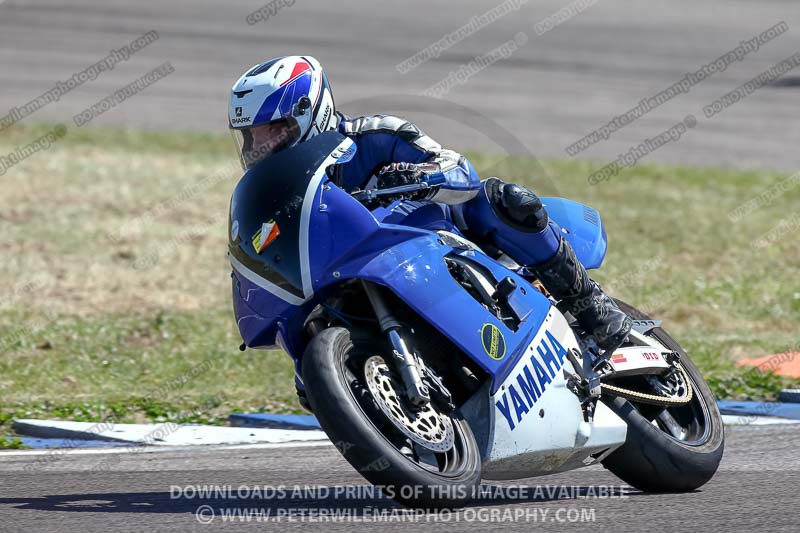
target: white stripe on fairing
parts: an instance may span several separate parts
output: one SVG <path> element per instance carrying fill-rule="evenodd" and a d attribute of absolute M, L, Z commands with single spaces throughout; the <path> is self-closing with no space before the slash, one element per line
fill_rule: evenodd
<path fill-rule="evenodd" d="M 233 255 L 229 254 L 230 261 L 233 268 L 249 281 L 276 296 L 293 305 L 300 306 L 306 301 L 292 294 L 262 277 L 258 275 L 236 259 Z"/>
<path fill-rule="evenodd" d="M 301 276 L 301 282 L 304 298 L 300 298 L 265 279 L 248 268 L 232 255 L 228 254 L 233 268 L 251 282 L 274 295 L 293 305 L 301 305 L 309 300 L 314 295 L 313 290 L 310 269 L 309 223 L 311 212 L 314 202 L 314 195 L 319 188 L 320 183 L 326 176 L 326 168 L 333 164 L 354 142 L 346 137 L 331 153 L 316 170 L 309 183 L 304 197 L 301 214 L 299 238 L 299 249 Z"/>
<path fill-rule="evenodd" d="M 354 142 L 346 137 L 332 152 L 317 169 L 310 181 L 306 191 L 302 207 L 300 225 L 300 257 L 301 279 L 303 291 L 306 301 L 313 296 L 313 290 L 310 269 L 310 261 L 309 224 L 311 212 L 314 202 L 314 196 L 318 189 L 321 182 L 325 177 L 327 167 L 333 164 Z"/>

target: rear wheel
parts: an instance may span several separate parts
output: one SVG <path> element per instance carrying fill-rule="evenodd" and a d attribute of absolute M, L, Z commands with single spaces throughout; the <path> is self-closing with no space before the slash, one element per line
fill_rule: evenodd
<path fill-rule="evenodd" d="M 348 329 L 335 327 L 324 330 L 313 338 L 303 356 L 302 374 L 309 401 L 322 427 L 348 462 L 369 481 L 378 486 L 389 496 L 407 505 L 430 508 L 458 507 L 470 500 L 480 482 L 481 463 L 478 448 L 469 426 L 457 413 L 447 415 L 439 412 L 431 403 L 421 410 L 411 409 L 401 391 L 398 380 L 383 358 L 381 344 L 370 338 L 359 340 Z"/>
<path fill-rule="evenodd" d="M 686 404 L 667 407 L 646 404 L 611 396 L 603 395 L 603 401 L 628 424 L 628 434 L 625 444 L 616 450 L 603 461 L 604 466 L 623 480 L 638 489 L 650 492 L 678 492 L 694 490 L 709 481 L 716 471 L 722 458 L 724 446 L 724 434 L 722 420 L 713 394 L 697 368 L 677 342 L 661 328 L 656 328 L 647 334 L 668 349 L 678 353 L 685 374 L 691 384 L 693 392 L 692 399 Z M 650 320 L 648 316 L 629 305 L 617 300 L 619 307 L 635 320 Z"/>

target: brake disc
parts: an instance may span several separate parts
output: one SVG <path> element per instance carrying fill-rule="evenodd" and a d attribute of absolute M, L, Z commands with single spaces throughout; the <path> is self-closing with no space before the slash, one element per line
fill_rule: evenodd
<path fill-rule="evenodd" d="M 454 443 L 454 431 L 452 422 L 450 418 L 437 412 L 430 402 L 423 407 L 413 410 L 408 409 L 396 391 L 402 388 L 392 376 L 390 369 L 383 358 L 379 356 L 372 356 L 365 362 L 365 374 L 367 385 L 377 404 L 393 425 L 409 438 L 421 446 L 435 452 L 444 452 L 450 450 Z"/>

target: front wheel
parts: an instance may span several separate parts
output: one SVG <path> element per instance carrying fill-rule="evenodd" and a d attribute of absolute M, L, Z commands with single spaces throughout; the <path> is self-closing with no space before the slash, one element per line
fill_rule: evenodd
<path fill-rule="evenodd" d="M 689 403 L 672 407 L 665 407 L 641 404 L 618 397 L 604 396 L 603 401 L 628 424 L 628 432 L 626 442 L 603 461 L 603 465 L 617 476 L 637 489 L 649 492 L 681 492 L 694 490 L 708 482 L 716 471 L 722 458 L 724 446 L 724 433 L 722 421 L 714 396 L 699 371 L 676 341 L 661 328 L 655 328 L 648 335 L 666 348 L 679 353 L 682 366 L 695 392 Z M 619 307 L 635 320 L 649 320 L 648 316 L 629 305 L 617 300 Z"/>
<path fill-rule="evenodd" d="M 448 415 L 438 412 L 431 403 L 421 410 L 410 409 L 402 393 L 398 381 L 380 354 L 386 348 L 374 339 L 357 340 L 346 328 L 333 327 L 322 331 L 312 339 L 303 356 L 302 374 L 309 401 L 323 429 L 346 460 L 365 478 L 382 489 L 386 495 L 406 505 L 427 508 L 449 508 L 461 506 L 472 498 L 480 483 L 481 461 L 476 441 L 468 425 L 456 412 Z"/>

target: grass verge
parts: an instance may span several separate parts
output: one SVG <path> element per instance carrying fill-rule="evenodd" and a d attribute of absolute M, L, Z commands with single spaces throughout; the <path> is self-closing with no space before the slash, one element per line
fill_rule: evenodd
<path fill-rule="evenodd" d="M 153 133 L 110 128 L 71 130 L 47 151 L 35 154 L 0 176 L 0 256 L 0 428 L 6 431 L 11 418 L 48 417 L 93 421 L 110 418 L 118 422 L 163 421 L 222 423 L 231 411 L 300 412 L 293 393 L 291 360 L 280 352 L 238 351 L 239 340 L 230 310 L 225 221 L 230 193 L 240 173 L 228 138 L 191 132 Z M 740 220 L 733 221 L 729 213 L 786 177 L 773 173 L 640 165 L 598 185 L 589 187 L 585 178 L 600 165 L 574 161 L 534 161 L 485 154 L 469 154 L 482 176 L 495 175 L 597 207 L 606 223 L 611 246 L 604 267 L 594 275 L 609 292 L 665 321 L 665 327 L 687 348 L 720 398 L 774 399 L 781 387 L 796 386 L 798 381 L 737 367 L 734 361 L 746 357 L 797 350 L 800 291 L 797 286 L 800 243 L 788 230 L 775 231 L 781 220 L 794 213 L 800 199 L 800 187 L 784 190 Z M 0 156 L 41 136 L 52 125 L 17 126 L 0 135 Z"/>

